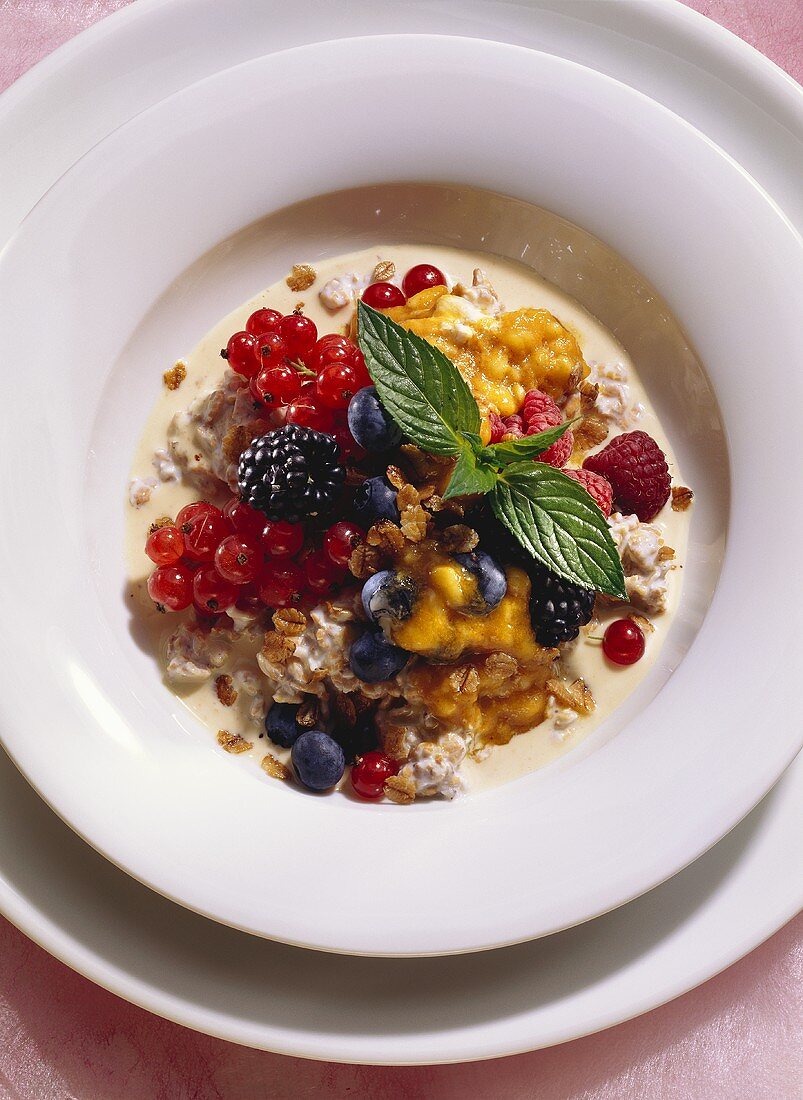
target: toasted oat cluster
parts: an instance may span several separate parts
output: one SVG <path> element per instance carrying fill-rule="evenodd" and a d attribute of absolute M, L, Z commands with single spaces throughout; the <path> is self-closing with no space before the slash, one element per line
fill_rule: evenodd
<path fill-rule="evenodd" d="M 317 276 L 314 268 L 308 264 L 295 264 L 286 280 L 288 287 L 295 292 L 302 292 L 310 288 L 316 280 Z"/>
<path fill-rule="evenodd" d="M 271 746 L 259 759 L 266 776 L 321 791 L 336 787 L 347 773 L 360 798 L 408 805 L 421 798 L 453 798 L 464 790 L 466 761 L 476 763 L 542 723 L 559 742 L 596 709 L 591 687 L 573 671 L 572 654 L 604 630 L 603 649 L 612 667 L 640 660 L 655 617 L 668 607 L 670 576 L 679 563 L 658 522 L 638 517 L 642 501 L 683 512 L 693 501 L 690 488 L 671 486 L 657 443 L 633 428 L 645 410 L 632 396 L 623 363 L 586 364 L 577 337 L 546 309 L 506 310 L 484 270 L 475 269 L 470 283 L 453 283 L 432 265 L 419 264 L 400 278 L 390 257 L 363 274 L 347 272 L 320 289 L 321 304 L 340 321 L 341 331 L 321 335 L 299 303 L 292 314 L 257 308 L 221 352 L 227 364 L 220 386 L 194 397 L 172 421 L 164 449 L 154 459 L 158 477 L 132 481 L 130 501 L 139 508 L 164 481 L 175 480 L 198 494 L 174 516 L 161 516 L 146 532 L 146 552 L 155 565 L 147 586 L 157 610 L 182 616 L 166 647 L 165 672 L 171 684 L 209 689 L 221 714 L 217 742 L 229 754 L 246 754 L 261 739 Z M 360 300 L 443 352 L 460 372 L 480 410 L 482 445 L 517 441 L 572 421 L 562 436 L 536 457 L 579 483 L 606 518 L 622 567 L 628 601 L 605 629 L 614 601 L 553 573 L 524 550 L 481 494 L 449 495 L 456 459 L 431 452 L 404 435 L 379 399 L 357 337 L 354 307 Z M 293 293 L 309 290 L 318 275 L 308 264 L 296 264 L 285 281 Z M 163 376 L 168 390 L 178 389 L 188 372 L 181 362 Z M 650 460 L 648 486 L 636 462 L 640 454 Z"/>
<path fill-rule="evenodd" d="M 174 391 L 178 389 L 186 377 L 187 371 L 186 364 L 182 361 L 178 361 L 173 367 L 164 372 L 163 379 L 164 383 L 168 390 Z"/>

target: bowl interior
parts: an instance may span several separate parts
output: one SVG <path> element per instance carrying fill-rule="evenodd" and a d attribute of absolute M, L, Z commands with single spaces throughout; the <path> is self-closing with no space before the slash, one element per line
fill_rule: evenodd
<path fill-rule="evenodd" d="M 91 843 L 145 883 L 205 914 L 260 934 L 323 949 L 382 954 L 421 954 L 480 949 L 548 933 L 618 905 L 678 870 L 732 827 L 768 789 L 800 746 L 801 732 L 787 721 L 796 700 L 786 670 L 803 661 L 803 645 L 791 619 L 773 622 L 773 661 L 745 646 L 738 624 L 764 621 L 765 605 L 755 571 L 768 558 L 777 575 L 796 575 L 802 523 L 798 491 L 779 480 L 801 403 L 801 377 L 787 367 L 803 359 L 801 242 L 749 177 L 691 127 L 633 90 L 573 63 L 500 44 L 448 38 L 392 36 L 325 43 L 266 57 L 212 77 L 145 112 L 93 149 L 45 196 L 0 258 L 0 336 L 12 415 L 0 440 L 3 563 L 19 582 L 8 590 L 0 732 L 7 749 L 40 793 Z M 377 806 L 367 829 L 366 808 L 343 799 L 309 798 L 263 782 L 216 751 L 158 681 L 131 628 L 123 597 L 122 496 L 131 451 L 163 370 L 221 316 L 300 259 L 345 251 L 381 237 L 460 244 L 519 258 L 572 294 L 611 328 L 633 355 L 697 496 L 682 611 L 652 675 L 588 746 L 597 750 L 457 805 Z M 381 113 L 361 108 L 367 88 L 395 83 L 408 90 Z M 374 867 L 371 891 L 365 891 L 358 867 Z"/>
<path fill-rule="evenodd" d="M 314 197 L 268 215 L 216 245 L 179 274 L 143 317 L 110 372 L 99 402 L 91 437 L 91 456 L 85 491 L 86 530 L 123 545 L 125 516 L 119 506 L 120 486 L 125 484 L 135 444 L 158 390 L 162 366 L 192 347 L 211 324 L 287 272 L 299 258 L 313 262 L 383 241 L 452 245 L 473 254 L 488 252 L 522 263 L 575 298 L 609 328 L 632 356 L 677 452 L 686 479 L 694 485 L 697 497 L 680 609 L 660 658 L 638 689 L 601 726 L 550 767 L 567 767 L 609 740 L 655 696 L 691 645 L 713 595 L 725 545 L 729 491 L 725 435 L 714 394 L 703 368 L 669 307 L 638 271 L 601 240 L 556 214 L 509 196 L 455 185 L 409 183 L 368 186 Z M 166 725 L 177 737 L 185 733 L 200 739 L 205 751 L 215 751 L 208 731 L 162 687 L 149 636 L 121 597 L 120 556 L 103 553 L 99 542 L 88 551 L 98 564 L 96 580 L 103 609 L 115 636 L 129 634 L 142 653 L 131 647 L 127 658 L 134 663 L 155 709 L 163 710 Z M 242 761 L 257 782 L 265 783 L 257 761 Z M 433 809 L 449 812 L 447 804 L 436 802 Z"/>

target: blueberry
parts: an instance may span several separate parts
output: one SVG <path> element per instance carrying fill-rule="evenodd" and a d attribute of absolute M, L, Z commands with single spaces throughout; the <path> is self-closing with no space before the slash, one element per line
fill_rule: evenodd
<path fill-rule="evenodd" d="M 339 744 L 328 734 L 318 730 L 310 730 L 301 733 L 292 748 L 291 759 L 297 777 L 304 786 L 317 791 L 327 790 L 335 786 L 345 771 L 345 759 L 343 751 Z"/>
<path fill-rule="evenodd" d="M 468 614 L 479 615 L 486 614 L 498 606 L 506 593 L 507 583 L 504 571 L 489 554 L 481 550 L 476 550 L 469 553 L 457 553 L 453 556 L 459 564 L 476 578 L 478 598 L 461 610 Z"/>
<path fill-rule="evenodd" d="M 385 476 L 381 475 L 370 478 L 363 482 L 356 490 L 353 504 L 355 516 L 369 526 L 381 519 L 388 519 L 399 524 L 400 516 L 396 501 L 396 492 L 390 484 Z"/>
<path fill-rule="evenodd" d="M 347 413 L 348 425 L 352 435 L 359 445 L 369 452 L 383 451 L 399 445 L 403 435 L 380 401 L 375 387 L 371 386 L 359 390 L 352 398 L 349 404 Z"/>
<path fill-rule="evenodd" d="M 350 652 L 350 667 L 356 677 L 366 683 L 382 682 L 392 678 L 405 666 L 410 656 L 408 652 L 392 644 L 381 630 L 369 631 L 364 632 L 352 645 Z"/>
<path fill-rule="evenodd" d="M 268 736 L 275 744 L 285 748 L 291 748 L 303 730 L 296 724 L 296 715 L 299 709 L 299 704 L 274 702 L 268 711 L 265 720 L 265 729 Z"/>
<path fill-rule="evenodd" d="M 370 619 L 379 625 L 387 617 L 397 621 L 402 621 L 410 617 L 417 592 L 415 583 L 409 575 L 400 573 L 394 570 L 383 570 L 368 578 L 362 590 L 362 602 L 364 610 Z"/>

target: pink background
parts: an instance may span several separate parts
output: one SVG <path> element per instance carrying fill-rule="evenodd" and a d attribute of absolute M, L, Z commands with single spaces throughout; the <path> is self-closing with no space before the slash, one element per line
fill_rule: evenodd
<path fill-rule="evenodd" d="M 756 951 L 718 977 L 663 1008 L 601 1034 L 528 1055 L 471 1065 L 412 1069 L 339 1066 L 287 1058 L 242 1048 L 192 1032 L 152 1016 L 95 986 L 52 958 L 0 917 L 0 1097 L 5 1100 L 227 1100 L 328 1096 L 461 1098 L 469 1096 L 547 1100 L 788 1100 L 803 1097 L 803 914 Z M 129 0 L 0 0 L 0 91 L 58 45 Z M 694 0 L 689 4 L 744 38 L 801 81 L 803 77 L 803 0 Z"/>

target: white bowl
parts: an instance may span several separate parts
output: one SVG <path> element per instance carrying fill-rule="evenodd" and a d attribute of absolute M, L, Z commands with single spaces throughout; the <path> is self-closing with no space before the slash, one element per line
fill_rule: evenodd
<path fill-rule="evenodd" d="M 6 624 L 0 726 L 5 746 L 43 797 L 100 851 L 155 889 L 216 919 L 287 942 L 355 953 L 430 954 L 481 949 L 545 934 L 616 906 L 674 873 L 730 829 L 769 788 L 800 746 L 801 735 L 789 720 L 803 644 L 778 595 L 796 574 L 801 496 L 781 477 L 801 402 L 800 381 L 785 366 L 801 360 L 801 243 L 779 213 L 740 168 L 684 122 L 632 90 L 572 63 L 506 46 L 460 39 L 389 37 L 322 44 L 260 59 L 189 88 L 120 129 L 77 164 L 38 205 L 0 259 L 0 324 L 8 394 L 17 393 L 2 441 Z M 373 236 L 443 240 L 445 223 L 461 244 L 517 255 L 531 243 L 525 259 L 591 300 L 604 274 L 614 289 L 597 295 L 597 310 L 636 356 L 698 497 L 682 611 L 659 666 L 581 758 L 459 804 L 367 807 L 341 798 L 314 798 L 262 779 L 222 754 L 161 684 L 152 659 L 139 649 L 125 609 L 121 497 L 133 445 L 166 363 L 189 348 L 211 323 L 298 258 L 297 242 L 277 235 L 282 208 L 318 194 L 390 181 L 454 181 L 450 205 L 426 187 L 408 192 L 408 207 L 365 206 L 366 191 L 319 205 L 344 216 L 307 227 L 307 242 L 331 255 Z M 466 187 L 490 189 L 554 211 L 601 237 L 645 274 L 681 320 L 714 385 L 730 448 L 730 511 L 719 414 L 692 354 L 679 349 L 676 372 L 665 353 L 679 344 L 673 320 L 623 263 L 598 264 L 605 252 L 570 226 L 483 194 L 466 201 Z M 267 229 L 226 238 L 268 214 Z"/>

